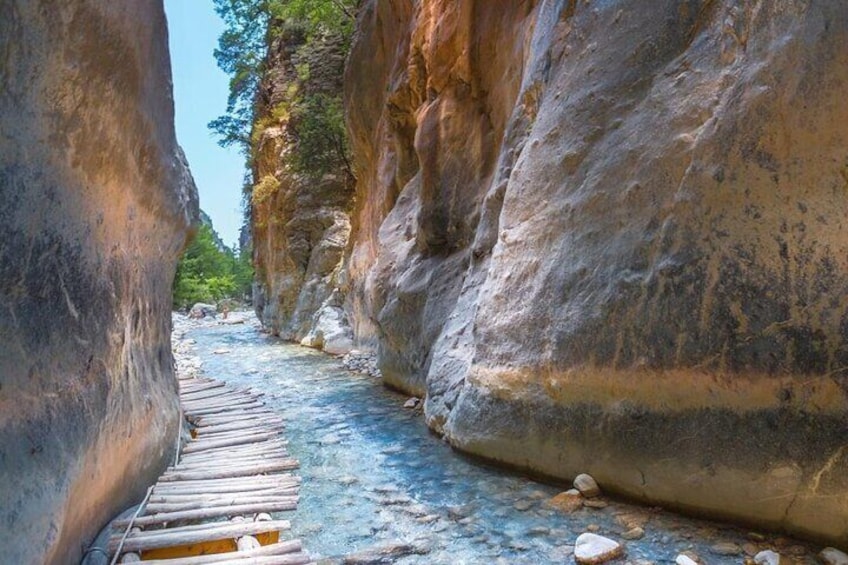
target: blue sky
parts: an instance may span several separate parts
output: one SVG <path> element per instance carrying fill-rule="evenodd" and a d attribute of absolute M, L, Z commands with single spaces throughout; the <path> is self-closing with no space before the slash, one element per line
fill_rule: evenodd
<path fill-rule="evenodd" d="M 201 208 L 211 217 L 215 228 L 225 243 L 231 246 L 237 242 L 242 221 L 241 206 L 241 189 L 244 171 L 244 158 L 236 148 L 222 149 L 206 124 L 225 112 L 228 90 L 228 78 L 216 65 L 213 55 L 218 37 L 223 30 L 223 23 L 214 12 L 212 0 L 164 0 L 168 20 L 174 89 L 177 137 L 186 154 L 199 191 Z"/>

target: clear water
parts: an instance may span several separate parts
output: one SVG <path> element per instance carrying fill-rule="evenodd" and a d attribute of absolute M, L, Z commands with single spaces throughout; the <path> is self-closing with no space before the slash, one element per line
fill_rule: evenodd
<path fill-rule="evenodd" d="M 512 564 L 573 563 L 572 548 L 576 536 L 591 529 L 620 541 L 627 517 L 635 514 L 647 520 L 643 539 L 625 542 L 628 561 L 644 559 L 659 563 L 672 563 L 682 550 L 694 551 L 707 563 L 743 563 L 744 555 L 730 557 L 713 554 L 710 547 L 721 541 L 747 545 L 748 551 L 783 546 L 783 554 L 792 554 L 801 562 L 815 563 L 808 548 L 783 539 L 752 542 L 746 530 L 682 518 L 671 513 L 612 501 L 603 509 L 584 508 L 568 515 L 547 507 L 544 502 L 565 489 L 564 485 L 548 485 L 465 458 L 427 430 L 420 412 L 401 407 L 408 398 L 385 389 L 379 379 L 347 372 L 336 358 L 265 336 L 252 320 L 243 325 L 203 325 L 190 330 L 186 337 L 195 339 L 194 352 L 203 359 L 203 373 L 235 385 L 265 391 L 267 404 L 285 418 L 290 451 L 300 462 L 303 481 L 299 510 L 279 517 L 292 520 L 294 533 L 316 559 L 338 557 L 388 544 L 411 543 L 427 553 L 395 556 L 390 562 L 436 564 L 507 563 Z"/>

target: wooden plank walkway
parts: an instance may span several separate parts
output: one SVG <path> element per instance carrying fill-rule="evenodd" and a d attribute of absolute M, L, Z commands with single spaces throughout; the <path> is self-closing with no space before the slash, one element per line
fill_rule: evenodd
<path fill-rule="evenodd" d="M 168 468 L 152 488 L 134 518 L 115 521 L 113 528 L 120 531 L 109 539 L 109 553 L 124 562 L 140 561 L 161 565 L 196 565 L 210 563 L 233 565 L 297 565 L 311 563 L 299 540 L 282 541 L 280 534 L 290 529 L 290 521 L 272 519 L 270 514 L 297 509 L 300 478 L 290 472 L 298 468 L 298 462 L 289 456 L 283 434 L 283 422 L 275 413 L 265 407 L 260 393 L 232 388 L 217 380 L 205 378 L 179 379 L 180 401 L 184 415 L 192 427 L 192 439 L 182 448 L 178 464 Z"/>

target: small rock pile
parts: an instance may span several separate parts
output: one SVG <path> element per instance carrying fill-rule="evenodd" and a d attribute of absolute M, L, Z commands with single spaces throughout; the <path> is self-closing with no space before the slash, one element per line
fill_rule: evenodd
<path fill-rule="evenodd" d="M 381 373 L 377 365 L 377 357 L 376 353 L 372 352 L 356 350 L 352 350 L 342 357 L 342 363 L 346 369 L 355 373 L 366 374 L 373 377 L 378 378 L 382 377 Z"/>

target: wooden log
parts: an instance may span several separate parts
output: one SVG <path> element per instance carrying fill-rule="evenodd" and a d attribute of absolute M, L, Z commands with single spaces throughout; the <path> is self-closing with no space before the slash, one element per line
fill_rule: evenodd
<path fill-rule="evenodd" d="M 221 453 L 228 452 L 234 453 L 242 451 L 260 450 L 264 450 L 272 446 L 285 448 L 288 444 L 288 441 L 284 439 L 282 435 L 275 431 L 260 430 L 253 433 L 256 434 L 270 434 L 273 436 L 266 439 L 238 445 L 222 446 L 216 449 Z M 211 438 L 202 440 L 198 438 L 187 443 L 186 446 L 195 444 L 202 445 L 207 445 L 212 441 L 222 441 L 231 439 L 233 438 Z M 200 453 L 190 453 L 183 453 L 183 457 L 198 457 Z M 213 455 L 210 453 L 203 455 Z M 210 451 L 208 449 L 201 451 Z"/>
<path fill-rule="evenodd" d="M 243 431 L 252 429 L 259 430 L 264 429 L 277 431 L 278 433 L 283 434 L 285 430 L 285 425 L 280 419 L 257 419 L 259 418 L 227 423 L 223 425 L 208 426 L 202 425 L 194 427 L 194 438 L 199 439 L 222 433 L 230 433 L 236 431 Z"/>
<path fill-rule="evenodd" d="M 150 497 L 148 503 L 162 503 L 185 502 L 202 500 L 203 501 L 210 501 L 225 500 L 240 496 L 249 497 L 265 497 L 292 496 L 298 493 L 300 487 L 294 486 L 289 487 L 279 487 L 256 490 L 243 493 L 210 493 L 188 494 L 157 494 Z"/>
<path fill-rule="evenodd" d="M 282 435 L 279 431 L 263 427 L 250 430 L 243 430 L 221 434 L 213 437 L 199 436 L 190 441 L 187 445 L 196 445 L 225 440 L 249 437 L 254 437 L 260 434 L 273 434 L 274 437 L 282 438 Z"/>
<path fill-rule="evenodd" d="M 300 540 L 292 540 L 273 544 L 269 544 L 253 550 L 235 553 L 231 552 L 229 553 L 163 560 L 152 560 L 145 562 L 150 565 L 201 565 L 225 562 L 235 559 L 239 559 L 269 556 L 280 556 L 299 553 L 303 550 Z M 306 563 L 309 561 L 298 561 L 297 563 Z"/>
<path fill-rule="evenodd" d="M 211 486 L 177 486 L 174 488 L 167 488 L 157 489 L 154 491 L 163 496 L 176 495 L 195 495 L 218 494 L 228 494 L 261 492 L 269 487 L 264 485 L 238 484 L 233 485 Z M 291 482 L 289 483 L 283 483 L 272 488 L 299 488 L 301 482 Z M 182 483 L 168 483 L 175 485 L 182 485 Z"/>
<path fill-rule="evenodd" d="M 240 477 L 245 477 L 260 474 L 297 469 L 300 463 L 294 459 L 283 459 L 268 464 L 235 468 L 217 471 L 179 471 L 167 472 L 160 477 L 160 482 L 168 482 L 194 480 L 214 479 Z"/>
<path fill-rule="evenodd" d="M 248 522 L 236 523 L 224 522 L 218 523 L 212 527 L 193 529 L 177 528 L 145 532 L 127 537 L 124 543 L 123 550 L 130 552 L 137 552 L 168 547 L 201 543 L 222 539 L 233 539 L 243 536 L 272 531 L 289 530 L 291 526 L 290 521 L 278 520 L 270 522 Z M 107 548 L 110 553 L 114 553 L 120 542 L 120 536 L 114 536 L 109 539 Z"/>
<path fill-rule="evenodd" d="M 187 383 L 180 383 L 180 396 L 192 396 L 204 394 L 220 393 L 222 392 L 226 393 L 237 389 L 228 386 L 220 381 L 211 381 L 211 382 L 195 384 Z M 208 386 L 214 384 L 217 386 Z"/>
<path fill-rule="evenodd" d="M 215 447 L 210 447 L 197 451 L 183 454 L 179 461 L 198 460 L 207 459 L 216 460 L 261 453 L 272 451 L 286 450 L 288 446 L 288 441 L 275 437 L 250 443 L 246 443 L 239 445 Z"/>
<path fill-rule="evenodd" d="M 257 417 L 245 420 L 240 420 L 209 425 L 205 423 L 195 429 L 199 433 L 215 433 L 219 431 L 230 431 L 248 428 L 252 426 L 257 426 L 262 425 L 275 427 L 281 429 L 285 429 L 285 421 L 280 417 L 269 417 Z"/>
<path fill-rule="evenodd" d="M 264 431 L 274 431 L 282 436 L 285 432 L 285 426 L 280 420 L 245 420 L 247 421 L 237 422 L 233 425 L 210 427 L 212 426 L 203 426 L 194 428 L 194 432 L 193 439 L 199 440 L 206 439 L 211 439 L 215 436 L 220 436 L 224 434 L 231 434 L 235 432 Z"/>
<path fill-rule="evenodd" d="M 135 523 L 141 526 L 192 520 L 201 520 L 211 518 L 244 514 L 251 514 L 259 512 L 272 512 L 291 511 L 297 509 L 297 504 L 293 502 L 281 502 L 277 503 L 268 503 L 241 505 L 182 511 L 182 512 L 163 513 L 147 516 L 136 517 Z M 118 520 L 114 522 L 118 527 L 127 525 L 128 520 Z"/>
<path fill-rule="evenodd" d="M 202 408 L 211 408 L 230 405 L 232 406 L 248 404 L 261 401 L 259 398 L 241 393 L 215 398 L 192 401 L 182 398 L 181 403 L 185 411 L 189 411 Z"/>
<path fill-rule="evenodd" d="M 256 443 L 263 440 L 270 439 L 274 439 L 280 435 L 275 432 L 263 432 L 241 437 L 221 440 L 211 440 L 204 442 L 191 442 L 184 447 L 183 454 L 193 453 L 216 448 L 228 447 Z"/>
<path fill-rule="evenodd" d="M 210 471 L 210 476 L 214 475 L 213 471 L 224 471 L 237 468 L 240 469 L 250 470 L 250 468 L 263 468 L 267 465 L 291 459 L 291 455 L 281 450 L 279 451 L 267 452 L 259 455 L 267 455 L 267 457 L 262 457 L 258 455 L 249 456 L 234 457 L 230 459 L 223 459 L 212 461 L 187 461 L 175 467 L 169 467 L 164 474 L 170 475 L 175 473 L 192 472 L 201 472 Z"/>
<path fill-rule="evenodd" d="M 245 444 L 239 447 L 253 446 L 253 449 L 232 449 L 229 447 L 223 447 L 186 454 L 179 462 L 178 466 L 205 464 L 211 465 L 224 464 L 229 464 L 244 459 L 274 456 L 278 456 L 287 452 L 287 444 L 271 440 L 272 441 L 259 442 L 259 444 Z"/>
<path fill-rule="evenodd" d="M 298 495 L 289 496 L 231 496 L 216 500 L 202 500 L 178 502 L 148 503 L 145 508 L 145 515 L 153 515 L 163 513 L 180 512 L 184 511 L 209 508 L 228 507 L 242 505 L 266 503 L 278 503 L 291 502 L 298 503 Z"/>
<path fill-rule="evenodd" d="M 250 410 L 256 408 L 256 409 L 263 408 L 264 404 L 261 402 L 253 402 L 253 403 L 235 406 L 225 406 L 216 408 L 202 409 L 194 409 L 189 411 L 185 411 L 186 415 L 194 417 L 233 413 L 238 414 L 250 414 Z"/>
<path fill-rule="evenodd" d="M 217 450 L 196 453 L 191 457 L 187 457 L 181 460 L 179 464 L 174 467 L 181 468 L 190 467 L 230 465 L 236 463 L 254 459 L 261 460 L 261 459 L 286 458 L 290 456 L 285 445 L 275 444 L 259 450 L 228 451 L 225 447 Z"/>
<path fill-rule="evenodd" d="M 169 467 L 168 471 L 189 470 L 208 470 L 225 468 L 229 468 L 235 465 L 245 466 L 252 465 L 261 465 L 272 462 L 276 460 L 289 458 L 290 454 L 284 450 L 268 451 L 270 452 L 221 459 L 193 461 L 191 460 L 185 461 L 174 467 Z"/>
<path fill-rule="evenodd" d="M 247 398 L 261 398 L 263 393 L 250 392 L 243 389 L 223 387 L 222 388 L 207 390 L 194 393 L 181 393 L 180 396 L 181 401 L 192 402 L 218 401 L 222 398 L 234 397 Z"/>
<path fill-rule="evenodd" d="M 223 486 L 245 484 L 256 485 L 292 481 L 300 482 L 301 478 L 290 473 L 280 473 L 272 475 L 263 475 L 258 473 L 250 476 L 222 478 L 186 480 L 171 482 L 162 482 L 158 483 L 154 486 L 154 490 L 161 488 L 171 488 L 179 486 L 195 486 L 199 487 L 208 486 Z"/>
<path fill-rule="evenodd" d="M 204 380 L 197 384 L 192 384 L 180 383 L 180 394 L 190 394 L 225 387 L 225 383 L 218 381 L 208 380 Z M 194 379 L 199 381 L 202 379 Z"/>
<path fill-rule="evenodd" d="M 279 414 L 267 408 L 262 410 L 253 410 L 240 414 L 228 414 L 210 415 L 191 417 L 198 422 L 198 427 L 223 423 L 231 423 L 236 421 L 260 419 L 264 418 L 273 417 L 279 418 Z"/>
<path fill-rule="evenodd" d="M 217 387 L 219 388 L 205 389 L 197 391 L 180 391 L 180 400 L 200 400 L 229 395 L 241 392 L 240 390 L 227 387 Z"/>

